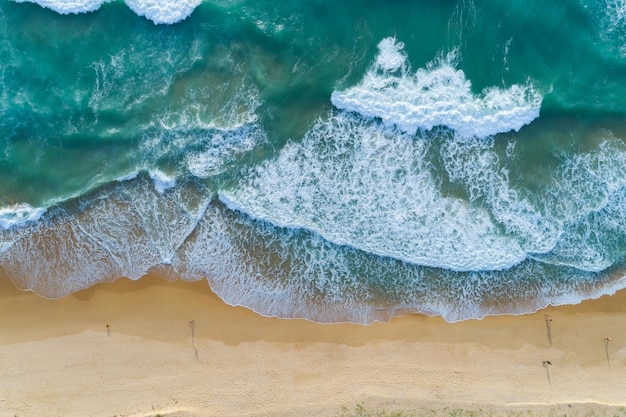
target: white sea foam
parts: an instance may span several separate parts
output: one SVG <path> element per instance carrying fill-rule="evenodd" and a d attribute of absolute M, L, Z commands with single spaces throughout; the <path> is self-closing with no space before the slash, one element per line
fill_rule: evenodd
<path fill-rule="evenodd" d="M 596 30 L 601 38 L 606 42 L 615 46 L 621 57 L 626 57 L 626 0 L 606 0 L 603 2 L 591 0 L 587 0 L 583 3 L 584 7 L 592 13 L 596 12 L 599 24 Z"/>
<path fill-rule="evenodd" d="M 113 188 L 106 187 L 79 199 L 80 211 L 71 214 L 62 206 L 52 208 L 44 221 L 29 223 L 26 232 L 19 229 L 11 235 L 12 229 L 0 234 L 0 242 L 6 242 L 6 247 L 0 253 L 0 263 L 22 288 L 32 289 L 48 297 L 61 297 L 100 282 L 125 277 L 137 279 L 146 274 L 150 268 L 163 264 L 169 264 L 186 239 L 194 230 L 206 207 L 209 197 L 194 185 L 181 184 L 165 194 L 158 193 L 147 175 L 142 174 L 137 179 L 113 184 Z"/>
<path fill-rule="evenodd" d="M 134 171 L 127 174 L 118 178 L 117 177 L 117 181 L 122 182 L 132 180 L 137 178 L 139 174 L 139 172 L 138 171 Z"/>
<path fill-rule="evenodd" d="M 125 4 L 138 15 L 143 16 L 157 24 L 172 24 L 183 20 L 189 17 L 202 0 L 125 0 Z M 105 3 L 113 0 L 12 0 L 19 3 L 26 2 L 38 3 L 41 6 L 52 10 L 60 14 L 75 14 L 91 12 L 97 10 Z"/>
<path fill-rule="evenodd" d="M 0 241 L 0 253 L 2 253 L 9 249 L 13 244 L 15 242 L 12 242 Z"/>
<path fill-rule="evenodd" d="M 614 27 L 617 27 L 626 25 L 626 0 L 605 0 L 607 14 Z"/>
<path fill-rule="evenodd" d="M 563 225 L 563 231 L 554 249 L 547 254 L 533 256 L 537 259 L 554 264 L 571 266 L 585 271 L 600 272 L 623 259 L 626 239 L 626 167 L 626 148 L 621 140 L 609 136 L 597 146 L 596 150 L 571 157 L 557 170 L 556 179 L 558 186 L 548 192 L 550 199 L 548 215 L 558 219 Z"/>
<path fill-rule="evenodd" d="M 513 130 L 517 131 L 538 117 L 543 97 L 529 84 L 512 86 L 507 89 L 493 87 L 485 89 L 479 96 L 471 92 L 471 82 L 467 80 L 463 71 L 456 69 L 456 56 L 454 52 L 439 58 L 412 74 L 403 45 L 392 38 L 386 38 L 378 44 L 379 53 L 373 66 L 368 70 L 361 83 L 346 90 L 333 92 L 331 102 L 337 108 L 357 113 L 365 117 L 380 118 L 386 125 L 395 126 L 402 131 L 413 134 L 419 129 L 429 130 L 436 126 L 447 126 L 463 137 L 483 137 Z"/>
<path fill-rule="evenodd" d="M 120 277 L 123 273 L 111 259 L 103 248 L 98 243 L 81 233 L 75 220 L 65 217 L 59 222 L 48 225 L 44 222 L 37 223 L 27 238 L 23 238 L 16 242 L 5 252 L 0 255 L 0 261 L 10 277 L 22 288 L 33 290 L 47 297 L 55 298 L 64 296 L 74 291 Z"/>
<path fill-rule="evenodd" d="M 415 264 L 433 266 L 460 271 L 506 269 L 524 260 L 526 254 L 514 238 L 501 234 L 485 210 L 473 207 L 462 200 L 442 195 L 425 156 L 429 151 L 429 137 L 417 138 L 386 129 L 379 124 L 342 111 L 327 121 L 320 120 L 309 131 L 301 143 L 285 146 L 278 158 L 256 168 L 246 183 L 231 191 L 221 191 L 218 198 L 230 208 L 241 211 L 254 218 L 265 220 L 282 227 L 300 228 L 314 231 L 335 244 L 352 246 L 366 252 L 403 260 Z"/>
<path fill-rule="evenodd" d="M 562 232 L 562 223 L 530 202 L 524 190 L 514 189 L 510 183 L 508 169 L 501 167 L 500 158 L 494 149 L 494 139 L 474 138 L 466 140 L 449 140 L 442 143 L 441 154 L 447 174 L 451 180 L 462 185 L 467 192 L 471 201 L 483 198 L 491 214 L 499 224 L 503 225 L 507 233 L 514 236 L 526 252 L 539 253 L 546 253 L 554 248 Z M 512 152 L 512 144 L 507 145 L 507 153 Z"/>
<path fill-rule="evenodd" d="M 230 95 L 212 100 L 206 100 L 206 104 L 199 104 L 197 99 L 189 98 L 189 104 L 177 111 L 168 111 L 156 116 L 146 130 L 155 132 L 143 138 L 141 155 L 148 160 L 146 165 L 152 166 L 165 157 L 182 161 L 184 168 L 194 176 L 204 178 L 220 174 L 237 162 L 242 156 L 259 146 L 267 143 L 267 134 L 258 121 L 258 117 L 255 112 L 259 105 L 258 90 L 251 84 L 242 81 L 238 86 L 224 86 Z M 201 91 L 200 96 L 214 97 L 213 91 Z"/>
<path fill-rule="evenodd" d="M 626 185 L 626 148 L 621 140 L 609 134 L 598 146 L 595 150 L 575 155 L 569 158 L 560 166 L 555 175 L 558 186 L 549 192 L 552 197 L 550 210 L 561 218 L 565 222 L 574 223 L 591 213 L 601 211 L 607 204 L 611 195 Z"/>
<path fill-rule="evenodd" d="M 76 100 L 81 101 L 85 96 L 89 97 L 89 106 L 94 112 L 109 111 L 121 112 L 135 110 L 147 101 L 166 96 L 180 74 L 189 70 L 201 57 L 198 42 L 191 42 L 187 48 L 180 48 L 176 46 L 175 38 L 167 38 L 157 43 L 148 41 L 135 45 L 130 45 L 117 49 L 113 53 L 102 56 L 88 64 L 93 73 L 88 77 L 93 79 L 93 85 L 82 93 L 76 95 Z M 142 47 L 142 54 L 135 53 L 134 49 Z M 192 94 L 196 93 L 195 89 L 190 89 Z M 149 62 L 144 58 L 150 56 Z M 121 127 L 122 131 L 129 126 Z"/>
<path fill-rule="evenodd" d="M 625 279 L 606 280 L 570 269 L 555 270 L 553 266 L 530 261 L 505 271 L 485 271 L 458 273 L 448 270 L 430 269 L 370 255 L 346 246 L 337 246 L 315 234 L 275 227 L 265 222 L 253 222 L 247 216 L 234 214 L 217 203 L 209 204 L 210 195 L 192 183 L 178 184 L 173 191 L 162 195 L 156 192 L 147 175 L 141 174 L 137 179 L 117 184 L 114 189 L 107 188 L 86 198 L 78 215 L 70 215 L 59 207 L 45 221 L 28 225 L 28 236 L 22 235 L 0 253 L 0 262 L 11 278 L 22 288 L 28 288 L 48 297 L 61 297 L 83 288 L 122 276 L 136 279 L 164 263 L 170 265 L 177 274 L 187 280 L 207 279 L 213 290 L 229 304 L 245 306 L 267 316 L 300 317 L 323 322 L 347 321 L 361 323 L 383 320 L 412 311 L 441 316 L 451 322 L 495 314 L 522 314 L 550 304 L 572 303 L 623 288 Z M 506 299 L 505 306 L 493 301 Z M 382 297 L 371 295 L 382 292 Z"/>
<path fill-rule="evenodd" d="M 36 221 L 46 212 L 46 208 L 34 208 L 24 202 L 23 204 L 19 204 L 0 208 L 0 227 L 6 230 L 15 226 L 23 225 L 28 222 L 32 222 Z"/>
<path fill-rule="evenodd" d="M 91 12 L 97 10 L 105 3 L 112 0 L 12 0 L 19 3 L 28 2 L 39 4 L 42 7 L 50 9 L 60 14 L 75 14 Z"/>
<path fill-rule="evenodd" d="M 161 263 L 169 263 L 186 237 L 194 228 L 204 209 L 205 202 L 201 192 L 196 196 L 190 194 L 186 184 L 175 185 L 166 193 L 162 193 L 155 189 L 152 182 L 143 175 L 136 180 L 121 184 L 104 199 L 97 199 L 95 204 L 87 204 L 80 216 L 80 221 L 82 229 L 107 249 L 127 276 L 137 278 L 146 273 L 149 268 Z M 117 216 L 111 216 L 110 212 L 115 212 Z"/>
<path fill-rule="evenodd" d="M 151 170 L 149 173 L 150 178 L 153 180 L 154 186 L 158 193 L 163 194 L 167 190 L 173 188 L 176 184 L 176 178 L 168 175 L 162 171 L 158 170 Z"/>
<path fill-rule="evenodd" d="M 568 156 L 555 172 L 553 186 L 546 185 L 540 198 L 535 197 L 532 204 L 525 189 L 512 189 L 509 183 L 509 172 L 501 166 L 501 162 L 493 147 L 493 140 L 478 139 L 458 141 L 447 141 L 442 144 L 441 155 L 450 179 L 463 185 L 471 200 L 482 199 L 495 220 L 504 227 L 508 234 L 514 235 L 526 252 L 531 253 L 533 258 L 549 264 L 573 267 L 582 271 L 597 272 L 603 271 L 624 257 L 626 237 L 626 213 L 623 209 L 626 204 L 626 149 L 622 141 L 607 132 L 607 138 L 598 137 L 599 143 L 596 148 L 588 152 Z M 512 151 L 507 146 L 507 154 Z"/>
<path fill-rule="evenodd" d="M 298 317 L 324 322 L 350 321 L 362 323 L 388 319 L 394 315 L 395 308 L 373 308 L 367 303 L 368 281 L 363 275 L 351 272 L 350 268 L 358 267 L 360 254 L 350 248 L 337 247 L 317 236 L 299 240 L 297 233 L 263 224 L 254 224 L 243 216 L 234 216 L 213 204 L 206 212 L 196 231 L 186 242 L 174 264 L 176 268 L 186 279 L 195 280 L 206 278 L 215 292 L 230 305 L 243 305 L 267 316 Z M 372 263 L 375 270 L 366 270 L 373 277 L 380 277 L 395 267 L 392 260 Z"/>
<path fill-rule="evenodd" d="M 411 76 L 402 44 L 389 37 L 379 44 L 379 55 L 358 86 L 343 92 L 333 92 L 332 103 L 343 110 L 315 123 L 300 143 L 287 145 L 276 160 L 268 161 L 251 172 L 247 182 L 236 189 L 220 192 L 219 199 L 230 208 L 278 226 L 310 230 L 339 245 L 348 245 L 369 253 L 400 259 L 410 263 L 462 271 L 507 269 L 523 261 L 529 252 L 548 252 L 555 244 L 560 230 L 549 222 L 545 222 L 537 210 L 508 186 L 508 179 L 494 162 L 488 160 L 496 154 L 489 150 L 475 159 L 464 157 L 463 141 L 521 127 L 538 116 L 541 98 L 531 87 L 514 86 L 508 90 L 490 89 L 481 97 L 474 96 L 463 73 L 454 69 L 454 56 L 440 59 Z M 487 196 L 493 212 L 441 193 L 438 175 L 429 164 L 430 140 L 439 137 L 449 143 L 443 156 L 451 179 Z M 456 132 L 451 134 L 431 130 L 437 125 L 446 125 Z M 389 124 L 399 129 L 388 129 Z"/>
<path fill-rule="evenodd" d="M 347 246 L 337 246 L 318 236 L 297 230 L 276 228 L 264 222 L 251 222 L 245 215 L 229 216 L 213 205 L 208 209 L 194 234 L 186 241 L 174 263 L 177 271 L 190 280 L 207 278 L 213 290 L 229 304 L 246 306 L 266 316 L 301 317 L 322 322 L 349 321 L 359 323 L 369 323 L 413 311 L 440 316 L 451 322 L 500 314 L 523 314 L 551 305 L 574 303 L 622 288 L 626 283 L 624 279 L 608 280 L 580 271 L 529 261 L 506 271 L 482 271 L 458 273 L 447 270 L 430 269 L 365 254 Z M 372 296 L 372 291 L 386 294 L 380 298 Z M 506 300 L 504 305 L 497 300 Z"/>
<path fill-rule="evenodd" d="M 183 20 L 190 16 L 195 9 L 203 0 L 125 0 L 125 3 L 137 14 L 145 17 L 157 24 L 172 24 Z"/>
<path fill-rule="evenodd" d="M 201 178 L 205 178 L 223 172 L 227 165 L 241 155 L 253 149 L 257 146 L 267 141 L 266 133 L 259 125 L 255 124 L 228 131 L 214 130 L 208 135 L 203 135 L 201 142 L 202 146 L 197 152 L 186 153 L 185 158 L 189 172 L 193 175 Z"/>

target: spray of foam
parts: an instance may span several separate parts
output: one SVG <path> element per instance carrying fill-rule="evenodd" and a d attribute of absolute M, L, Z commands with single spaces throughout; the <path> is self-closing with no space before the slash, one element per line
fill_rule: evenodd
<path fill-rule="evenodd" d="M 145 127 L 147 133 L 143 138 L 141 156 L 147 158 L 146 165 L 153 166 L 164 158 L 181 161 L 181 169 L 187 171 L 196 177 L 205 178 L 221 174 L 237 163 L 245 154 L 267 143 L 267 134 L 259 122 L 255 111 L 260 104 L 258 92 L 254 84 L 243 83 L 232 91 L 232 97 L 228 97 L 223 105 L 215 104 L 220 102 L 221 97 L 215 100 L 205 100 L 211 104 L 206 105 L 195 102 L 190 98 L 189 103 L 182 108 L 175 111 L 166 111 L 162 114 L 155 116 L 150 125 Z M 202 91 L 206 96 L 211 97 L 211 91 Z"/>
<path fill-rule="evenodd" d="M 197 127 L 185 128 L 159 129 L 155 131 L 152 137 L 146 137 L 142 144 L 142 157 L 146 159 L 146 166 L 154 166 L 162 158 L 168 158 L 181 161 L 181 170 L 186 171 L 199 178 L 206 178 L 220 174 L 228 170 L 245 154 L 267 142 L 267 134 L 257 122 L 225 130 L 212 128 L 203 128 Z M 163 190 L 170 188 L 173 183 L 170 179 L 162 178 L 166 181 L 160 183 L 167 186 Z M 158 183 L 159 175 L 153 171 L 150 176 Z"/>
<path fill-rule="evenodd" d="M 403 260 L 410 263 L 444 268 L 459 271 L 506 269 L 522 261 L 526 255 L 514 237 L 501 234 L 487 211 L 479 207 L 473 207 L 463 200 L 442 195 L 438 178 L 431 169 L 427 156 L 432 146 L 432 136 L 416 137 L 385 128 L 378 123 L 343 111 L 326 120 L 319 120 L 309 131 L 301 143 L 285 146 L 277 159 L 258 166 L 250 174 L 246 183 L 233 190 L 220 192 L 219 199 L 230 208 L 283 227 L 300 228 L 313 231 L 335 244 L 352 246 L 366 252 Z"/>
<path fill-rule="evenodd" d="M 41 216 L 46 212 L 46 208 L 34 208 L 27 204 L 21 204 L 0 208 L 0 228 L 7 230 L 16 226 L 22 225 L 28 222 L 34 222 L 40 219 Z"/>
<path fill-rule="evenodd" d="M 168 175 L 162 171 L 158 170 L 151 170 L 149 173 L 149 177 L 153 180 L 155 189 L 159 194 L 163 194 L 167 190 L 173 188 L 176 184 L 176 178 Z"/>
<path fill-rule="evenodd" d="M 548 253 L 534 256 L 537 259 L 554 264 L 572 266 L 582 270 L 597 272 L 602 271 L 624 258 L 626 247 L 626 213 L 623 209 L 626 205 L 626 148 L 621 140 L 611 136 L 599 144 L 597 151 L 577 155 L 567 160 L 555 173 L 557 186 L 547 192 L 549 198 L 548 213 L 562 223 L 563 230 L 555 248 Z"/>
<path fill-rule="evenodd" d="M 220 200 L 229 207 L 276 225 L 313 231 L 336 244 L 352 246 L 369 253 L 400 259 L 409 263 L 461 271 L 492 270 L 506 269 L 523 261 L 528 251 L 545 252 L 554 247 L 558 230 L 542 220 L 538 211 L 508 186 L 508 180 L 494 163 L 485 163 L 481 158 L 494 153 L 487 149 L 484 155 L 477 154 L 478 160 L 463 158 L 466 148 L 459 146 L 464 140 L 516 129 L 538 117 L 541 98 L 530 86 L 515 86 L 507 90 L 489 89 L 480 97 L 473 96 L 463 72 L 454 69 L 454 57 L 450 55 L 411 75 L 403 45 L 388 37 L 379 43 L 379 55 L 358 86 L 332 95 L 332 103 L 341 111 L 315 123 L 301 143 L 287 145 L 276 160 L 266 162 L 250 173 L 247 183 L 235 190 L 220 192 Z M 444 135 L 445 142 L 450 143 L 443 155 L 450 178 L 467 186 L 480 188 L 492 202 L 493 213 L 465 201 L 442 194 L 439 176 L 429 163 L 430 139 Z M 443 124 L 455 130 L 453 134 L 431 129 Z M 502 233 L 502 224 L 508 233 Z"/>
<path fill-rule="evenodd" d="M 337 108 L 358 113 L 362 116 L 381 119 L 384 124 L 396 127 L 405 132 L 413 134 L 419 129 L 431 129 L 436 126 L 447 126 L 463 137 L 477 136 L 482 137 L 519 129 L 539 116 L 542 97 L 531 85 L 514 85 L 507 89 L 487 88 L 478 96 L 471 91 L 471 84 L 462 71 L 456 69 L 456 54 L 453 52 L 430 63 L 412 75 L 403 44 L 392 38 L 386 38 L 378 44 L 379 53 L 373 65 L 368 71 L 360 84 L 344 91 L 334 91 L 331 97 L 332 104 Z"/>
<path fill-rule="evenodd" d="M 200 178 L 205 178 L 219 174 L 223 172 L 235 161 L 245 153 L 266 142 L 266 132 L 257 124 L 243 126 L 237 129 L 227 131 L 215 130 L 207 134 L 202 136 L 200 141 L 196 145 L 197 151 L 193 152 L 188 152 L 184 155 L 188 171 L 193 175 Z"/>
<path fill-rule="evenodd" d="M 626 24 L 626 0 L 606 0 L 606 8 L 608 16 L 614 26 L 622 25 Z"/>
<path fill-rule="evenodd" d="M 610 44 L 614 44 L 617 48 L 621 58 L 626 57 L 626 0 L 605 0 L 603 8 L 599 1 L 587 0 L 584 7 L 589 10 L 596 10 L 600 5 L 599 15 L 600 27 L 598 32 L 601 38 Z"/>
<path fill-rule="evenodd" d="M 552 185 L 546 184 L 541 194 L 532 196 L 527 190 L 511 188 L 508 170 L 501 163 L 500 158 L 494 150 L 494 138 L 443 141 L 440 153 L 450 180 L 463 185 L 471 201 L 480 200 L 498 223 L 503 226 L 509 235 L 513 235 L 525 251 L 531 254 L 532 258 L 549 264 L 573 267 L 579 270 L 591 272 L 604 271 L 624 257 L 626 237 L 626 214 L 624 210 L 626 186 L 626 148 L 622 141 L 608 132 L 595 150 L 566 157 L 561 165 L 554 171 Z"/>
<path fill-rule="evenodd" d="M 55 0 L 12 0 L 19 3 L 28 2 L 36 3 L 45 8 L 50 9 L 60 14 L 74 14 L 90 12 L 97 10 L 106 2 L 111 0 L 75 0 L 71 1 Z"/>
<path fill-rule="evenodd" d="M 203 0 L 125 0 L 125 4 L 138 15 L 143 16 L 157 24 L 172 24 L 186 19 Z M 60 14 L 74 14 L 90 12 L 97 10 L 105 3 L 113 0 L 73 0 L 69 1 L 63 0 L 12 0 L 19 3 L 26 2 L 31 2 L 52 10 Z"/>
<path fill-rule="evenodd" d="M 137 15 L 144 16 L 150 20 L 157 24 L 172 24 L 186 19 L 203 0 L 125 0 L 125 2 L 131 10 L 133 10 Z"/>
<path fill-rule="evenodd" d="M 496 221 L 503 226 L 508 234 L 515 236 L 526 252 L 537 253 L 546 253 L 554 248 L 561 234 L 562 223 L 554 217 L 543 212 L 540 205 L 530 202 L 529 193 L 522 189 L 516 189 L 510 185 L 509 171 L 503 166 L 499 156 L 494 149 L 494 138 L 473 138 L 465 140 L 451 140 L 443 142 L 440 153 L 443 160 L 446 172 L 451 181 L 462 185 L 468 194 L 470 201 L 482 200 Z M 512 152 L 512 142 L 508 146 L 507 152 Z"/>

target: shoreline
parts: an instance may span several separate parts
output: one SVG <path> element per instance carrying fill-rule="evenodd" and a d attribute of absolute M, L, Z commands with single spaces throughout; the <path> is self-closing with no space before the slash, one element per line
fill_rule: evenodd
<path fill-rule="evenodd" d="M 18 291 L 5 276 L 0 275 L 0 376 L 0 417 L 58 415 L 69 416 L 151 416 L 157 414 L 183 416 L 336 416 L 344 406 L 350 409 L 361 403 L 368 409 L 403 410 L 457 408 L 492 410 L 498 416 L 513 410 L 536 410 L 539 414 L 564 407 L 568 415 L 583 415 L 588 408 L 626 407 L 626 380 L 621 377 L 626 367 L 626 291 L 573 305 L 552 307 L 523 316 L 494 316 L 448 324 L 441 318 L 413 314 L 371 324 L 320 324 L 302 319 L 280 319 L 261 316 L 245 308 L 228 306 L 211 291 L 207 282 L 169 282 L 151 275 L 134 282 L 122 278 L 109 284 L 100 284 L 58 300 L 48 300 L 30 292 Z M 545 315 L 550 314 L 550 335 Z"/>

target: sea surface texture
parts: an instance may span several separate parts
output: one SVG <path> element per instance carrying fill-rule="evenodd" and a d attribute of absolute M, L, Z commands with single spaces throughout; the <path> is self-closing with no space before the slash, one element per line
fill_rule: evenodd
<path fill-rule="evenodd" d="M 402 0 L 184 0 L 46 0 L 18 1 L 0 0 L 0 265 L 17 286 L 54 299 L 121 276 L 137 280 L 150 271 L 169 279 L 205 280 L 229 304 L 246 306 L 264 315 L 366 323 L 412 312 L 439 315 L 450 322 L 496 314 L 523 314 L 551 304 L 575 303 L 626 288 L 626 0 Z"/>

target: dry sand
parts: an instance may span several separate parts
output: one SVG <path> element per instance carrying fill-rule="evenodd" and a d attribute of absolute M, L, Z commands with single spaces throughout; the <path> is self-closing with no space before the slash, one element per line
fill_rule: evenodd
<path fill-rule="evenodd" d="M 244 308 L 227 306 L 211 292 L 206 282 L 172 283 L 150 276 L 135 282 L 122 279 L 110 284 L 103 284 L 56 301 L 16 290 L 6 278 L 0 276 L 0 416 L 150 416 L 158 414 L 177 416 L 335 416 L 343 405 L 351 408 L 362 402 L 368 409 L 407 410 L 449 407 L 502 411 L 533 409 L 536 416 L 559 410 L 560 415 L 577 415 L 589 407 L 622 415 L 623 411 L 605 406 L 626 406 L 626 292 L 573 306 L 559 307 L 524 316 L 504 316 L 451 324 L 440 319 L 413 315 L 367 326 L 346 324 L 322 325 L 302 320 L 285 320 L 262 317 Z M 544 314 L 551 314 L 552 346 L 549 342 Z M 192 342 L 190 320 L 194 320 L 194 338 Z"/>

